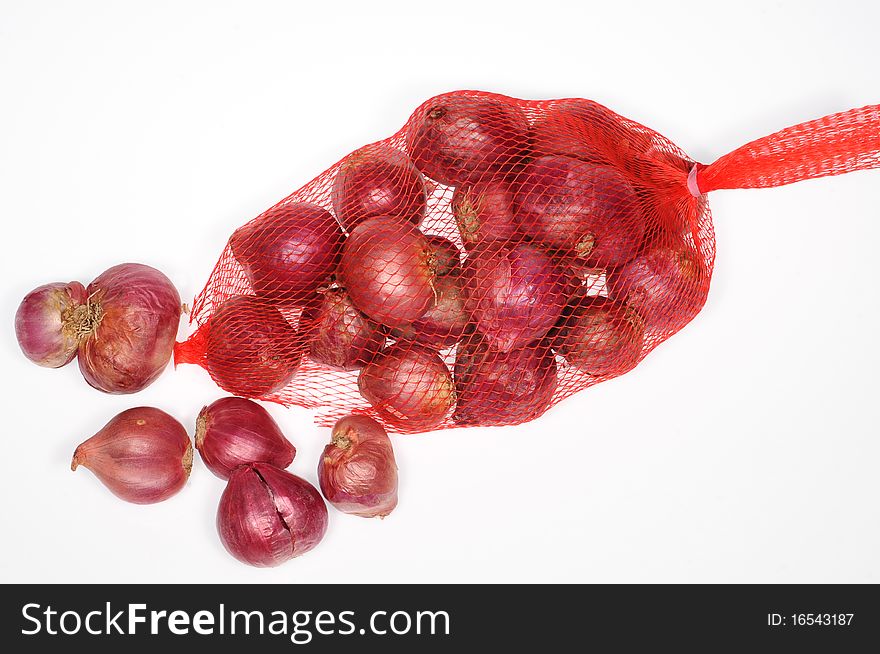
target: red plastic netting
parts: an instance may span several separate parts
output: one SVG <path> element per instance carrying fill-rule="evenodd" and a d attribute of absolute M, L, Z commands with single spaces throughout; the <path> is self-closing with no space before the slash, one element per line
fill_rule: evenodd
<path fill-rule="evenodd" d="M 203 365 L 219 386 L 234 394 L 318 409 L 317 422 L 327 424 L 352 411 L 372 414 L 394 431 L 415 432 L 454 426 L 515 424 L 530 420 L 570 395 L 629 370 L 696 315 L 706 300 L 716 250 L 706 192 L 716 189 L 780 185 L 807 178 L 879 166 L 880 114 L 876 106 L 838 114 L 788 129 L 740 148 L 708 167 L 696 163 L 662 135 L 589 100 L 525 101 L 483 92 L 463 91 L 440 95 L 421 105 L 396 135 L 356 151 L 234 233 L 192 310 L 197 331 L 175 350 L 175 361 Z"/>

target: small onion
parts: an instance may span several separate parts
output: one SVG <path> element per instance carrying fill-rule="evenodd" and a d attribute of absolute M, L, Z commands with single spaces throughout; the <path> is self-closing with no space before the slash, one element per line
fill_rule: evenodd
<path fill-rule="evenodd" d="M 344 234 L 332 214 L 317 205 L 305 203 L 293 203 L 276 207 L 235 231 L 230 239 L 229 244 L 234 257 L 242 266 L 256 294 L 279 302 L 301 304 L 311 300 L 314 292 L 328 279 L 336 267 Z"/>
<path fill-rule="evenodd" d="M 408 431 L 422 431 L 431 429 L 443 421 L 455 403 L 455 393 L 450 372 L 446 365 L 435 351 L 417 344 L 401 341 L 387 348 L 382 354 L 361 370 L 358 380 L 358 387 L 362 396 L 371 404 L 387 423 Z"/>
<path fill-rule="evenodd" d="M 265 463 L 255 463 L 241 466 L 232 472 L 219 504 L 216 522 L 221 541 L 229 553 L 242 562 L 259 567 L 272 567 L 310 551 L 321 541 L 327 529 L 328 517 L 326 505 L 318 490 L 303 479 Z"/>
<path fill-rule="evenodd" d="M 461 252 L 453 242 L 443 236 L 435 235 L 427 235 L 426 238 L 434 257 L 434 268 L 436 275 L 440 276 L 450 274 L 460 270 L 461 258 Z"/>
<path fill-rule="evenodd" d="M 415 164 L 421 171 L 441 184 L 454 185 L 477 180 L 484 175 L 511 170 L 528 152 L 528 123 L 524 112 L 517 106 L 498 97 L 485 94 L 447 94 L 435 97 L 418 109 L 410 119 L 406 128 L 407 148 Z"/>
<path fill-rule="evenodd" d="M 153 407 L 139 407 L 124 411 L 116 416 L 94 435 L 76 448 L 71 465 L 72 471 L 81 465 L 90 470 L 110 491 L 123 500 L 138 504 L 156 503 L 171 497 L 183 488 L 191 472 L 193 453 L 191 442 L 183 426 L 167 413 Z"/>
<path fill-rule="evenodd" d="M 591 296 L 581 293 L 574 297 L 565 310 L 553 339 L 553 347 L 571 364 L 594 376 L 613 376 L 625 373 L 637 364 L 642 351 L 644 326 L 636 311 L 608 298 Z"/>
<path fill-rule="evenodd" d="M 385 336 L 380 326 L 360 312 L 353 304 L 344 290 L 337 288 L 325 290 L 321 304 L 315 309 L 306 310 L 301 321 L 301 329 L 309 343 L 309 354 L 313 359 L 331 367 L 344 370 L 356 370 L 372 359 L 385 345 Z"/>
<path fill-rule="evenodd" d="M 646 330 L 669 334 L 678 331 L 698 313 L 706 301 L 709 278 L 701 259 L 693 247 L 685 243 L 672 244 L 661 241 L 620 268 L 608 273 L 609 296 L 625 303 L 639 314 L 644 321 Z"/>
<path fill-rule="evenodd" d="M 349 415 L 337 421 L 332 429 L 331 442 L 325 448 L 318 467 L 318 474 L 321 491 L 329 502 L 342 512 L 369 518 L 387 516 L 396 507 L 398 500 L 398 481 L 397 468 L 391 442 L 383 427 L 373 419 L 362 415 Z"/>
<path fill-rule="evenodd" d="M 79 324 L 76 330 L 82 335 L 78 353 L 79 368 L 87 382 L 98 390 L 114 394 L 135 393 L 152 383 L 162 372 L 171 358 L 181 313 L 181 302 L 177 291 L 168 278 L 158 270 L 142 264 L 127 263 L 112 267 L 96 278 L 87 288 L 88 301 L 78 313 Z"/>
<path fill-rule="evenodd" d="M 546 254 L 534 246 L 526 243 L 510 245 L 495 241 L 482 244 L 471 252 L 464 266 L 463 291 L 466 308 L 477 327 L 495 349 L 506 351 L 521 347 L 545 335 L 557 320 L 567 301 L 570 288 L 570 276 Z"/>
<path fill-rule="evenodd" d="M 224 397 L 203 408 L 197 417 L 195 440 L 195 445 L 207 467 L 219 478 L 228 479 L 232 471 L 241 465 L 259 462 L 268 463 L 280 469 L 288 468 L 295 456 L 297 450 L 285 437 L 276 422 L 264 408 L 251 400 L 235 397 Z"/>
<path fill-rule="evenodd" d="M 219 307 L 206 324 L 208 332 L 205 350 L 205 367 L 218 385 L 230 393 L 247 397 L 262 397 L 280 389 L 288 383 L 295 373 L 304 349 L 301 337 L 285 319 L 278 309 L 256 296 L 238 296 L 228 300 Z"/>
<path fill-rule="evenodd" d="M 506 352 L 500 352 L 491 348 L 485 340 L 474 334 L 458 344 L 454 369 L 455 387 L 458 399 L 454 417 L 456 423 L 464 425 L 506 425 L 517 424 L 531 420 L 543 414 L 550 406 L 557 384 L 557 364 L 547 341 L 536 341 L 526 346 Z"/>
<path fill-rule="evenodd" d="M 448 275 L 437 278 L 434 285 L 437 296 L 436 302 L 423 316 L 411 324 L 391 330 L 391 335 L 397 338 L 413 341 L 437 348 L 448 347 L 455 344 L 463 335 L 469 323 L 462 296 L 460 275 Z"/>
<path fill-rule="evenodd" d="M 425 236 L 413 225 L 393 218 L 377 217 L 362 221 L 350 234 L 343 247 L 338 279 L 356 306 L 374 321 L 392 327 L 408 324 L 422 316 L 434 302 L 433 282 L 436 275 L 433 252 Z"/>
<path fill-rule="evenodd" d="M 33 362 L 45 367 L 56 368 L 66 365 L 76 357 L 80 336 L 77 330 L 78 322 L 76 315 L 85 309 L 79 309 L 87 300 L 86 288 L 80 283 L 75 281 L 68 283 L 51 283 L 38 287 L 26 295 L 19 306 L 15 316 L 15 328 L 17 340 L 25 356 Z"/>
<path fill-rule="evenodd" d="M 572 256 L 599 267 L 621 265 L 634 256 L 642 242 L 646 226 L 638 197 L 633 187 L 621 173 L 610 167 L 596 166 L 566 156 L 544 156 L 526 166 L 516 198 L 519 209 L 518 219 L 523 233 L 566 256 Z"/>
<path fill-rule="evenodd" d="M 406 154 L 385 144 L 372 144 L 359 149 L 347 157 L 341 164 L 332 189 L 332 202 L 337 219 L 346 230 L 350 230 L 363 220 L 377 216 L 389 216 L 407 220 L 416 225 L 420 224 L 425 215 L 427 202 L 427 189 L 422 175 Z"/>
<path fill-rule="evenodd" d="M 514 239 L 518 233 L 516 216 L 514 187 L 511 182 L 499 176 L 483 179 L 475 183 L 466 183 L 457 187 L 452 198 L 452 208 L 465 248 L 470 250 L 482 241 Z"/>

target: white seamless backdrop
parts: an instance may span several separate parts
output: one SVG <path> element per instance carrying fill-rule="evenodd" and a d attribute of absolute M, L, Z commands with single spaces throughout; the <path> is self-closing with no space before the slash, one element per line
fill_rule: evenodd
<path fill-rule="evenodd" d="M 527 98 L 590 97 L 660 131 L 702 162 L 792 123 L 880 100 L 879 5 L 860 1 L 700 2 L 380 3 L 200 2 L 0 2 L 0 214 L 3 226 L 0 362 L 3 372 L 0 582 L 453 582 L 879 582 L 878 367 L 880 172 L 859 173 L 772 190 L 716 192 L 711 196 L 718 241 L 717 267 L 707 307 L 692 323 L 626 376 L 582 392 L 533 423 L 513 428 L 456 430 L 393 439 L 401 473 L 400 507 L 386 520 L 365 520 L 332 511 L 327 539 L 312 553 L 273 570 L 253 570 L 228 557 L 216 536 L 213 517 L 223 485 L 197 460 L 185 491 L 164 504 L 142 507 L 119 502 L 87 471 L 69 472 L 73 448 L 123 408 L 148 404 L 168 410 L 192 431 L 199 408 L 222 395 L 199 367 L 170 368 L 155 384 L 136 396 L 107 396 L 88 388 L 74 365 L 58 371 L 33 367 L 19 353 L 11 324 L 18 301 L 29 289 L 48 281 L 89 280 L 114 263 L 137 260 L 165 270 L 189 301 L 200 290 L 231 231 L 360 145 L 393 133 L 423 99 L 455 88 L 479 88 Z M 299 450 L 291 470 L 311 480 L 329 430 L 315 427 L 307 410 L 269 407 Z"/>

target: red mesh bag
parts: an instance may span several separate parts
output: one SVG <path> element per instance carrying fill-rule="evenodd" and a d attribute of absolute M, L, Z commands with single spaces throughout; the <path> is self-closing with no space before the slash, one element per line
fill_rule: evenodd
<path fill-rule="evenodd" d="M 483 92 L 463 91 L 436 96 L 418 108 L 397 135 L 357 150 L 233 234 L 192 311 L 197 330 L 175 349 L 175 363 L 199 363 L 228 393 L 317 409 L 317 421 L 325 425 L 350 412 L 371 413 L 393 431 L 415 432 L 454 426 L 515 424 L 531 420 L 571 394 L 628 371 L 697 314 L 707 298 L 715 254 L 714 233 L 706 193 L 716 189 L 777 186 L 809 178 L 877 167 L 880 162 L 880 106 L 856 109 L 792 127 L 746 145 L 707 166 L 696 163 L 665 137 L 590 100 L 525 101 Z"/>

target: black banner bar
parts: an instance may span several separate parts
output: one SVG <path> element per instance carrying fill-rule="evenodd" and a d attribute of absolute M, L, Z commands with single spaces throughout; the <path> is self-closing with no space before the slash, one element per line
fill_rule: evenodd
<path fill-rule="evenodd" d="M 673 646 L 679 651 L 716 651 L 738 645 L 834 647 L 834 651 L 847 651 L 861 643 L 880 643 L 880 595 L 872 585 L 757 585 L 459 586 L 233 585 L 173 586 L 157 585 L 4 586 L 0 617 L 3 644 L 52 652 L 66 645 L 87 647 L 89 652 L 115 652 L 130 643 L 155 645 L 173 651 L 209 644 L 213 653 L 245 644 L 259 646 L 259 652 L 306 651 L 340 651 L 342 647 L 374 646 L 384 652 L 448 652 L 453 646 L 486 644 L 521 651 L 558 652 L 584 650 L 601 645 L 621 652 L 642 643 Z"/>

